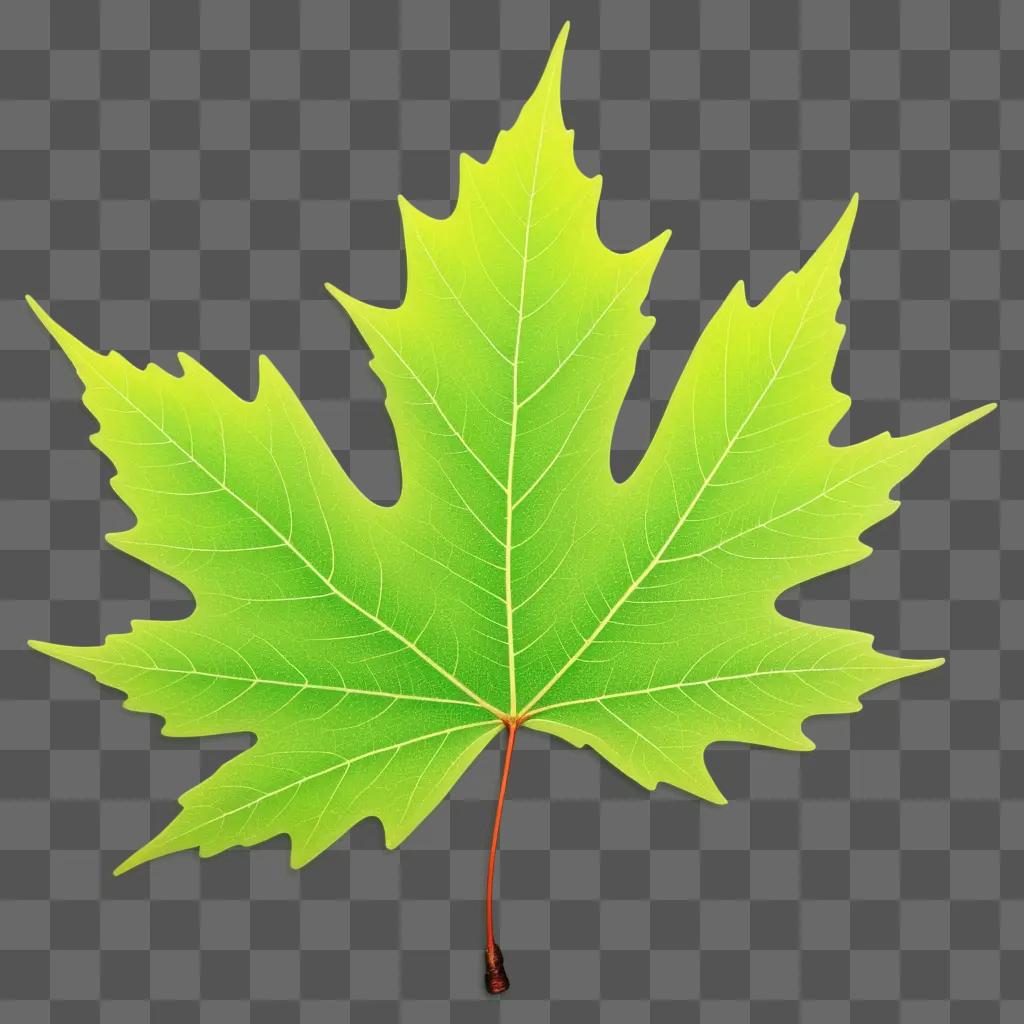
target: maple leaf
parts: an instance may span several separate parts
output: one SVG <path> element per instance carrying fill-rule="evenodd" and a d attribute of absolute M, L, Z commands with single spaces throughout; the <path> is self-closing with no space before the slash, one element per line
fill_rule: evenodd
<path fill-rule="evenodd" d="M 724 800 L 704 763 L 707 745 L 724 739 L 799 751 L 813 747 L 801 725 L 811 715 L 856 711 L 863 692 L 942 663 L 880 654 L 867 634 L 794 621 L 776 611 L 776 598 L 794 585 L 856 562 L 870 552 L 859 535 L 897 508 L 889 492 L 930 452 L 992 405 L 904 438 L 884 434 L 841 448 L 828 439 L 850 403 L 830 382 L 843 329 L 836 322 L 841 267 L 856 209 L 855 199 L 813 257 L 753 307 L 738 284 L 702 333 L 645 456 L 626 482 L 613 480 L 609 459 L 612 431 L 642 344 L 654 321 L 640 311 L 668 233 L 626 254 L 606 249 L 595 228 L 601 181 L 578 170 L 558 99 L 564 28 L 538 86 L 485 164 L 462 156 L 458 202 L 448 218 L 432 219 L 400 198 L 408 268 L 408 290 L 399 308 L 377 308 L 329 286 L 372 350 L 396 433 L 404 479 L 398 504 L 386 509 L 368 500 L 345 474 L 288 384 L 263 356 L 255 398 L 244 401 L 184 354 L 179 376 L 90 350 L 29 301 L 85 383 L 84 401 L 101 426 L 93 441 L 117 467 L 112 486 L 138 519 L 132 529 L 107 536 L 112 545 L 183 582 L 197 600 L 194 612 L 181 621 L 140 621 L 95 647 L 32 644 L 127 694 L 126 708 L 162 715 L 166 736 L 253 733 L 255 743 L 181 798 L 182 813 L 117 871 L 193 846 L 204 856 L 288 833 L 294 867 L 306 864 L 362 818 L 379 817 L 389 848 L 407 838 L 496 734 L 508 733 L 488 879 L 488 986 L 505 986 L 491 924 L 490 878 L 516 729 L 534 728 L 593 749 L 644 787 L 666 782 L 710 801 Z"/>

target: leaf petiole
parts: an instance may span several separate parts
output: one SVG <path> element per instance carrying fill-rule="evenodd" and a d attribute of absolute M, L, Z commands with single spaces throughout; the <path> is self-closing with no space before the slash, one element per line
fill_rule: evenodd
<path fill-rule="evenodd" d="M 487 871 L 485 903 L 486 925 L 485 972 L 485 987 L 490 994 L 501 994 L 509 988 L 509 980 L 503 966 L 503 955 L 494 938 L 493 904 L 493 884 L 497 849 L 504 803 L 516 733 L 519 723 L 518 719 L 507 719 L 505 723 L 507 731 L 507 741 L 495 812 Z"/>

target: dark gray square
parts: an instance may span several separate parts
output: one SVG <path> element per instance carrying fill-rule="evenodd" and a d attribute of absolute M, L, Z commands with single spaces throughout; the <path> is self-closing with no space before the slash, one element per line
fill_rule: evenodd
<path fill-rule="evenodd" d="M 300 948 L 300 918 L 298 906 L 293 902 L 281 900 L 265 901 L 254 900 L 250 905 L 251 927 L 251 949 L 275 949 L 279 950 Z"/>
<path fill-rule="evenodd" d="M 175 900 L 166 900 L 154 899 L 150 904 L 150 941 L 152 949 L 171 950 L 186 950 L 196 948 L 200 941 L 200 922 L 198 905 L 193 901 L 183 899 Z"/>
<path fill-rule="evenodd" d="M 750 193 L 750 159 L 748 153 L 727 151 L 709 151 L 701 153 L 700 164 L 700 180 L 702 194 L 712 199 L 734 199 Z"/>
<path fill-rule="evenodd" d="M 247 99 L 250 91 L 250 54 L 247 49 L 231 50 L 220 50 L 202 49 L 200 53 L 200 95 L 207 100 Z M 313 96 L 304 86 L 303 94 Z M 317 56 L 315 52 L 304 56 Z"/>
<path fill-rule="evenodd" d="M 304 953 L 300 967 L 300 988 L 306 998 L 317 1000 L 330 1000 L 345 999 L 349 992 L 349 955 L 346 951 L 330 950 L 309 950 Z"/>
<path fill-rule="evenodd" d="M 363 900 L 356 898 L 351 902 L 350 919 L 354 949 L 393 949 L 398 942 L 399 930 L 399 908 L 396 904 L 378 900 Z"/>
<path fill-rule="evenodd" d="M 949 893 L 949 852 L 939 850 L 906 850 L 901 853 L 900 862 L 900 894 L 903 899 L 931 899 L 942 898 Z"/>
<path fill-rule="evenodd" d="M 153 350 L 180 349 L 189 346 L 193 339 L 198 339 L 200 334 L 200 317 L 197 305 L 183 300 L 156 300 L 150 303 L 150 343 Z M 186 213 L 182 218 L 188 231 L 191 217 Z"/>
<path fill-rule="evenodd" d="M 451 45 L 453 49 L 486 49 L 495 50 L 499 45 L 499 10 L 497 5 L 480 4 L 470 0 L 452 0 L 450 7 L 451 37 Z M 365 8 L 369 5 L 365 2 L 361 5 Z"/>
<path fill-rule="evenodd" d="M 87 1002 L 79 1000 L 66 1000 L 58 999 L 51 1002 L 52 1012 L 50 1019 L 51 1024 L 101 1024 L 100 1012 L 101 1007 L 99 1002 Z"/>
<path fill-rule="evenodd" d="M 23 51 L 15 50 L 2 50 L 0 54 L 0 95 L 14 99 L 24 100 L 33 99 L 47 99 L 49 95 L 49 53 L 44 50 Z"/>
<path fill-rule="evenodd" d="M 401 959 L 401 984 L 403 997 L 413 999 L 448 999 L 450 995 L 450 985 L 447 954 L 438 951 L 417 951 L 403 953 Z"/>
<path fill-rule="evenodd" d="M 895 49 L 899 47 L 900 26 L 899 21 L 899 7 L 884 0 L 860 0 L 855 4 L 850 5 L 850 42 L 854 49 L 872 50 Z"/>
<path fill-rule="evenodd" d="M 796 50 L 799 46 L 800 22 L 799 0 L 779 0 L 771 4 L 751 4 L 750 9 L 750 47 L 761 50 Z"/>
<path fill-rule="evenodd" d="M 600 921 L 600 909 L 597 903 L 581 900 L 563 900 L 553 899 L 550 908 L 551 950 L 575 949 L 599 949 Z M 656 944 L 652 920 L 652 948 L 664 948 Z"/>
<path fill-rule="evenodd" d="M 750 954 L 742 951 L 708 950 L 703 953 L 700 963 L 700 993 L 702 1000 L 728 999 L 732 1000 L 748 998 L 750 993 Z"/>
<path fill-rule="evenodd" d="M 407 899 L 447 899 L 450 892 L 450 859 L 446 851 L 424 851 L 416 850 L 403 855 L 401 882 L 401 896 Z"/>
<path fill-rule="evenodd" d="M 955 47 L 968 50 L 977 49 L 998 48 L 1000 44 L 1000 6 L 997 0 L 970 0 L 950 0 L 950 39 Z"/>
<path fill-rule="evenodd" d="M 200 105 L 190 100 L 161 100 L 152 102 L 150 106 L 150 144 L 152 149 L 185 149 L 198 148 L 200 141 Z"/>
<path fill-rule="evenodd" d="M 606 50 L 601 53 L 600 68 L 601 94 L 608 99 L 634 99 L 645 98 L 650 72 L 650 61 L 648 52 L 641 50 Z"/>
<path fill-rule="evenodd" d="M 949 953 L 944 951 L 922 950 L 905 950 L 901 955 L 900 977 L 901 987 L 901 995 L 904 999 L 919 1000 L 931 1000 L 948 998 L 950 989 L 949 968 Z"/>
<path fill-rule="evenodd" d="M 286 100 L 260 100 L 251 102 L 251 149 L 295 149 L 299 143 L 299 105 Z"/>
<path fill-rule="evenodd" d="M 154 249 L 189 250 L 198 247 L 200 235 L 200 203 L 190 200 L 177 200 L 167 199 L 150 202 L 150 243 Z"/>
<path fill-rule="evenodd" d="M 250 989 L 251 980 L 250 969 L 250 958 L 247 950 L 210 950 L 205 952 L 200 961 L 200 990 L 202 999 L 245 999 Z"/>
<path fill-rule="evenodd" d="M 101 105 L 93 100 L 64 99 L 51 101 L 50 106 L 50 145 L 53 150 L 71 149 L 80 150 L 94 149 L 99 143 L 99 124 Z"/>
<path fill-rule="evenodd" d="M 150 60 L 148 51 L 115 50 L 102 52 L 100 56 L 100 99 L 144 99 L 149 96 L 150 74 Z"/>
<path fill-rule="evenodd" d="M 349 95 L 349 54 L 343 51 L 304 49 L 300 55 L 300 84 L 301 94 L 305 99 L 314 100 L 341 99 Z M 246 65 L 245 81 L 248 79 L 248 70 Z M 245 89 L 238 95 L 245 96 Z"/>
<path fill-rule="evenodd" d="M 393 104 L 386 101 L 374 100 L 366 100 L 353 107 L 351 114 L 351 141 L 353 149 L 394 149 L 398 144 L 398 121 L 397 110 Z"/>
<path fill-rule="evenodd" d="M 100 159 L 100 194 L 103 199 L 144 199 L 148 197 L 150 185 L 150 154 L 144 151 L 119 150 L 103 150 Z"/>
<path fill-rule="evenodd" d="M 346 194 L 349 188 L 350 176 L 350 168 L 349 153 L 341 151 L 305 151 L 301 154 L 300 171 L 300 189 L 302 197 L 308 199 L 335 199 Z M 359 203 L 357 209 L 364 204 Z"/>
<path fill-rule="evenodd" d="M 750 902 L 750 949 L 795 949 L 800 947 L 799 903 L 789 900 L 755 900 Z"/>
<path fill-rule="evenodd" d="M 85 900 L 58 900 L 51 903 L 50 910 L 51 948 L 59 950 L 96 949 L 100 948 L 100 909 L 98 903 Z"/>
<path fill-rule="evenodd" d="M 49 193 L 50 169 L 49 154 L 45 151 L 6 151 L 4 160 L 0 165 L 0 191 L 6 198 L 16 200 L 47 198 Z"/>
<path fill-rule="evenodd" d="M 99 848 L 100 822 L 98 806 L 78 801 L 52 800 L 50 806 L 50 842 L 52 850 L 86 850 Z M 38 777 L 48 779 L 48 773 L 44 774 L 40 771 Z"/>
<path fill-rule="evenodd" d="M 100 265 L 100 285 L 112 299 L 145 299 L 150 293 L 149 254 L 135 251 L 114 252 L 108 251 L 101 254 Z"/>
<path fill-rule="evenodd" d="M 828 999 L 832 1000 L 848 998 L 850 990 L 850 960 L 848 952 L 835 950 L 808 950 L 801 955 L 802 985 L 802 995 L 807 999 Z"/>
<path fill-rule="evenodd" d="M 850 55 L 848 51 L 836 50 L 804 51 L 801 62 L 801 86 L 805 98 L 815 100 L 844 99 L 850 96 Z"/>
<path fill-rule="evenodd" d="M 249 168 L 250 162 L 248 153 L 243 151 L 229 151 L 203 150 L 200 156 L 200 192 L 203 199 L 229 199 L 248 193 L 249 183 Z"/>
<path fill-rule="evenodd" d="M 270 0 L 256 0 L 251 4 L 250 23 L 250 40 L 253 49 L 269 49 L 294 50 L 300 46 L 300 8 L 295 5 L 283 5 Z"/>
<path fill-rule="evenodd" d="M 248 298 L 250 291 L 249 254 L 244 252 L 224 251 L 216 252 L 206 251 L 201 254 L 200 265 L 200 287 L 203 298 L 226 300 Z"/>
<path fill-rule="evenodd" d="M 399 21 L 397 0 L 351 0 L 351 22 L 352 46 L 364 49 L 375 49 L 394 48 L 398 46 Z"/>
<path fill-rule="evenodd" d="M 0 997 L 7 1001 L 39 999 L 46 999 L 49 991 L 49 957 L 47 951 L 27 950 L 7 950 L 4 954 L 2 965 L 0 969 Z"/>
<path fill-rule="evenodd" d="M 50 0 L 50 46 L 56 50 L 63 49 L 96 50 L 99 45 L 99 0 Z"/>
<path fill-rule="evenodd" d="M 600 953 L 601 966 L 600 993 L 602 999 L 613 1000 L 647 1000 L 651 996 L 649 958 L 641 951 L 623 950 L 605 950 Z"/>
<path fill-rule="evenodd" d="M 402 52 L 400 56 L 401 82 L 401 94 L 424 99 L 447 99 L 450 95 L 450 80 L 451 70 L 449 53 L 442 51 L 415 50 Z"/>
<path fill-rule="evenodd" d="M 700 945 L 700 922 L 699 917 L 692 905 L 685 901 L 653 901 L 651 908 L 651 949 L 698 949 Z"/>
<path fill-rule="evenodd" d="M 200 0 L 151 0 L 150 11 L 150 33 L 151 45 L 154 50 L 180 50 L 194 48 L 200 45 Z"/>

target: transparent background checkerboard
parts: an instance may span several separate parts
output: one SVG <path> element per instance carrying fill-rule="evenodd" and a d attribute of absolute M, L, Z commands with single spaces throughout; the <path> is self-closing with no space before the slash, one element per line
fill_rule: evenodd
<path fill-rule="evenodd" d="M 0 12 L 0 626 L 0 1019 L 11 1024 L 351 1024 L 520 1022 L 764 1024 L 1006 1024 L 1024 1019 L 1024 716 L 1020 699 L 1024 629 L 1024 5 L 1016 0 L 590 0 L 202 0 L 3 0 Z M 176 796 L 239 748 L 240 740 L 171 741 L 84 676 L 24 649 L 28 636 L 88 643 L 138 617 L 180 617 L 191 605 L 180 588 L 102 544 L 101 534 L 131 521 L 114 498 L 72 375 L 20 298 L 29 291 L 84 340 L 168 365 L 187 350 L 244 393 L 251 387 L 256 352 L 267 352 L 295 385 L 343 463 L 374 499 L 394 500 L 400 483 L 392 433 L 365 348 L 321 287 L 327 279 L 370 301 L 395 302 L 403 289 L 396 193 L 441 214 L 455 194 L 457 150 L 483 155 L 535 83 L 551 40 L 566 17 L 573 21 L 563 95 L 583 168 L 605 174 L 600 230 L 609 245 L 628 248 L 667 226 L 675 232 L 651 290 L 658 326 L 643 350 L 617 431 L 613 467 L 624 475 L 643 451 L 699 328 L 738 277 L 756 298 L 818 243 L 855 189 L 863 196 L 845 288 L 851 333 L 836 374 L 855 402 L 838 440 L 920 427 L 985 400 L 1002 399 L 1001 410 L 931 458 L 904 488 L 901 514 L 870 533 L 876 554 L 853 570 L 801 587 L 782 607 L 807 619 L 869 630 L 885 650 L 950 655 L 947 668 L 880 691 L 858 716 L 814 721 L 812 755 L 716 748 L 709 757 L 731 804 L 712 808 L 675 792 L 640 790 L 588 753 L 527 733 L 513 768 L 500 873 L 500 933 L 514 987 L 500 1002 L 481 992 L 482 885 L 499 756 L 495 743 L 400 852 L 384 852 L 378 826 L 366 822 L 299 875 L 280 842 L 203 861 L 184 853 L 115 880 L 109 869 L 173 815 Z"/>

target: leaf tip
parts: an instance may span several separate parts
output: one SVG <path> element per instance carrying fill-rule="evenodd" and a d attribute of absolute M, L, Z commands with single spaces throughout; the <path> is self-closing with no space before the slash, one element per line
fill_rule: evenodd
<path fill-rule="evenodd" d="M 69 646 L 46 641 L 33 639 L 26 640 L 26 646 L 35 651 L 51 658 L 73 664 L 68 658 Z M 70 650 L 75 650 L 78 648 L 70 648 Z"/>
<path fill-rule="evenodd" d="M 564 54 L 571 25 L 570 20 L 564 21 L 552 46 L 552 58 L 557 54 L 560 61 Z"/>
<path fill-rule="evenodd" d="M 90 348 L 55 321 L 51 315 L 30 295 L 26 294 L 25 299 L 33 313 L 72 363 L 77 369 L 90 358 L 96 358 L 99 354 Z"/>
<path fill-rule="evenodd" d="M 177 354 L 177 360 L 184 376 L 190 373 L 195 374 L 206 369 L 200 362 L 187 352 L 179 351 Z M 156 365 L 150 362 L 149 366 Z"/>
<path fill-rule="evenodd" d="M 146 853 L 149 843 L 118 864 L 113 870 L 112 875 L 115 877 L 119 877 L 139 866 L 151 859 Z"/>
<path fill-rule="evenodd" d="M 671 239 L 672 233 L 672 229 L 665 229 L 661 232 L 652 238 L 648 244 L 654 258 L 655 266 L 659 262 Z"/>
<path fill-rule="evenodd" d="M 955 418 L 949 423 L 952 427 L 952 433 L 956 433 L 963 429 L 984 418 L 998 409 L 998 402 L 988 402 Z"/>
<path fill-rule="evenodd" d="M 943 423 L 922 432 L 917 436 L 937 434 L 939 440 L 933 443 L 933 447 L 951 437 L 967 427 L 987 416 L 998 408 L 998 403 L 990 402 L 970 410 Z"/>
<path fill-rule="evenodd" d="M 570 24 L 567 20 L 562 26 L 553 44 L 544 70 L 542 74 L 536 90 L 534 96 L 542 95 L 546 97 L 546 101 L 560 108 L 560 86 Z"/>
<path fill-rule="evenodd" d="M 40 304 L 34 297 L 29 294 L 25 294 L 24 298 L 30 309 L 37 318 L 47 329 L 52 334 L 57 327 L 56 323 L 47 311 Z"/>
<path fill-rule="evenodd" d="M 848 248 L 859 205 L 859 193 L 854 193 L 842 214 L 820 247 L 819 252 L 839 253 L 840 263 Z"/>
<path fill-rule="evenodd" d="M 324 282 L 324 287 L 328 294 L 347 311 L 355 307 L 358 301 L 351 295 L 330 282 Z"/>
<path fill-rule="evenodd" d="M 257 358 L 257 386 L 250 404 L 256 403 L 261 397 L 266 398 L 272 394 L 276 395 L 291 389 L 281 372 L 271 358 L 265 353 L 260 353 Z"/>

